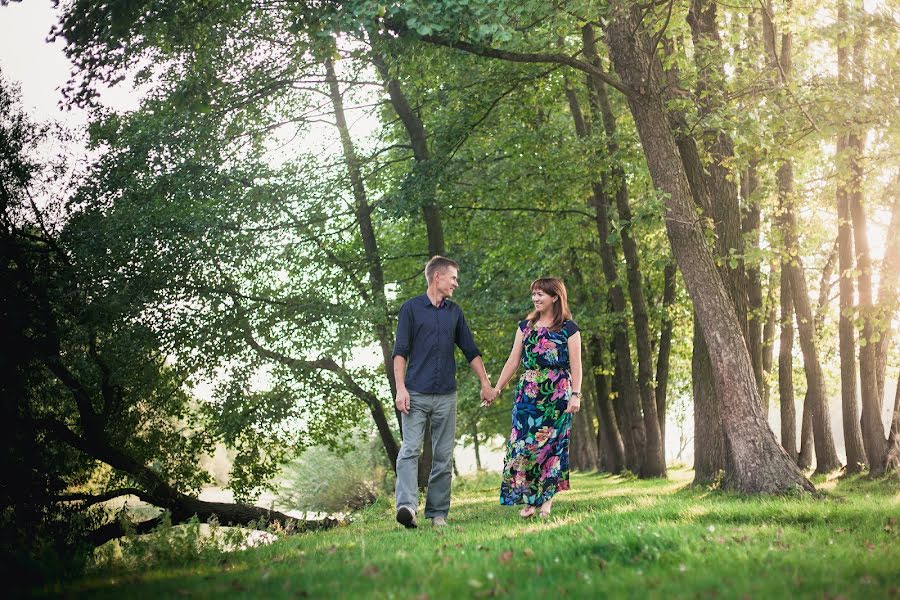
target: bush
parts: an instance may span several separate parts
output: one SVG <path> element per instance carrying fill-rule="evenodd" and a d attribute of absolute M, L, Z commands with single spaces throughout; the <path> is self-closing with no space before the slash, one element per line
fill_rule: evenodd
<path fill-rule="evenodd" d="M 288 464 L 283 470 L 282 488 L 278 494 L 278 503 L 290 509 L 330 513 L 356 511 L 370 505 L 392 485 L 390 478 L 393 474 L 388 467 L 384 453 L 379 443 L 375 440 L 352 443 L 348 451 L 339 452 L 323 447 L 311 447 L 302 456 Z"/>

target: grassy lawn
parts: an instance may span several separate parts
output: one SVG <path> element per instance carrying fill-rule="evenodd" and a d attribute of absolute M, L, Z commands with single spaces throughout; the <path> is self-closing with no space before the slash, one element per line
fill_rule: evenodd
<path fill-rule="evenodd" d="M 724 598 L 900 598 L 900 489 L 894 481 L 877 483 L 859 479 L 816 481 L 825 498 L 752 498 L 688 488 L 691 471 L 671 470 L 669 481 L 639 481 L 607 476 L 574 475 L 571 491 L 558 494 L 551 519 L 522 521 L 516 509 L 498 506 L 497 475 L 457 481 L 448 527 L 435 531 L 427 521 L 409 532 L 394 522 L 391 502 L 384 498 L 358 516 L 352 524 L 329 532 L 288 537 L 266 546 L 201 560 L 186 558 L 181 565 L 95 573 L 73 584 L 47 591 L 72 597 L 112 598 L 133 597 L 435 598 L 506 597 L 529 598 L 577 597 Z"/>

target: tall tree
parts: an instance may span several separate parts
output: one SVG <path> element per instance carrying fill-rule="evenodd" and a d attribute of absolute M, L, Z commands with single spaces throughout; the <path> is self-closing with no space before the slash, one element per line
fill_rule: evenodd
<path fill-rule="evenodd" d="M 795 209 L 793 164 L 790 158 L 782 160 L 777 172 L 779 207 L 780 212 L 779 223 L 782 232 L 784 246 L 781 267 L 789 276 L 792 299 L 797 319 L 797 327 L 803 356 L 807 387 L 807 400 L 811 403 L 816 453 L 816 472 L 827 473 L 840 467 L 831 432 L 830 418 L 825 395 L 825 384 L 814 332 L 814 321 L 801 257 L 796 247 L 798 239 Z M 776 32 L 770 6 L 764 6 L 763 19 L 764 38 L 771 67 L 777 74 L 777 79 L 782 87 L 789 87 L 792 68 L 792 53 L 793 37 L 790 31 L 782 32 L 780 39 L 780 48 L 776 49 Z"/>
<path fill-rule="evenodd" d="M 853 317 L 855 292 L 852 274 L 855 267 L 853 237 L 849 200 L 850 190 L 840 180 L 836 192 L 837 213 L 839 232 L 838 236 L 839 256 L 838 272 L 839 276 L 839 343 L 843 429 L 848 473 L 860 472 L 868 463 L 862 438 L 857 390 L 856 345 Z M 839 43 L 837 50 L 839 83 L 846 84 L 849 68 L 848 50 L 846 45 Z M 843 172 L 841 162 L 848 157 L 848 136 L 843 132 L 839 132 L 836 143 L 836 158 L 838 174 Z M 847 4 L 842 0 L 838 6 L 838 22 L 847 22 Z"/>

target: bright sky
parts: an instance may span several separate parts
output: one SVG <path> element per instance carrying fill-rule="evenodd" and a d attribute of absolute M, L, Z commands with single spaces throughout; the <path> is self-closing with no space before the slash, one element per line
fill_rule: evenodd
<path fill-rule="evenodd" d="M 70 69 L 61 39 L 51 44 L 46 41 L 49 31 L 57 19 L 57 12 L 48 0 L 32 0 L 25 2 L 16 2 L 0 7 L 0 67 L 5 77 L 21 85 L 23 105 L 36 120 L 53 119 L 74 127 L 88 123 L 86 113 L 80 110 L 62 111 L 59 106 L 62 96 L 60 91 L 68 79 Z M 127 85 L 121 84 L 114 89 L 104 90 L 101 96 L 102 103 L 118 109 L 132 109 L 136 107 L 137 100 Z"/>

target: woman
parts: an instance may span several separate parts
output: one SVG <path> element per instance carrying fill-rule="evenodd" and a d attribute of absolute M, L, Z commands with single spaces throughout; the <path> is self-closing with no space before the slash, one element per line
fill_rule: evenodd
<path fill-rule="evenodd" d="M 524 518 L 531 517 L 539 508 L 541 517 L 549 517 L 555 492 L 569 489 L 569 445 L 572 415 L 580 409 L 582 376 L 580 334 L 568 308 L 566 287 L 558 278 L 539 278 L 532 283 L 531 288 L 534 310 L 519 324 L 511 352 L 494 389 L 494 398 L 516 373 L 520 361 L 525 371 L 515 388 L 515 399 L 512 409 L 512 430 L 507 445 L 500 499 L 502 505 L 526 504 L 519 514 Z"/>

